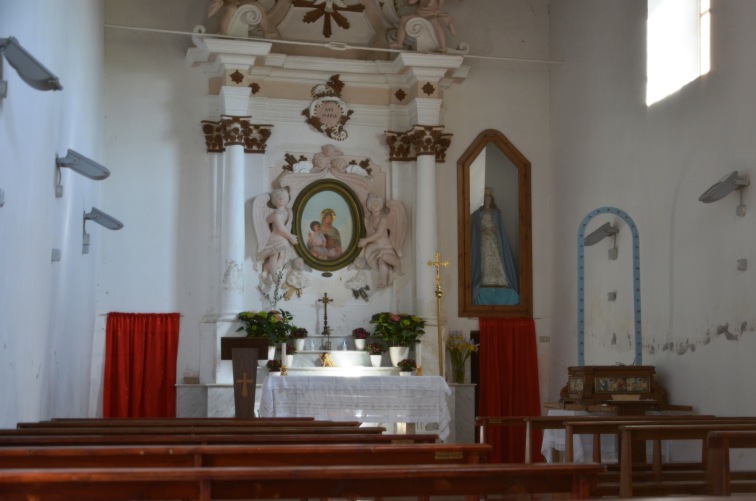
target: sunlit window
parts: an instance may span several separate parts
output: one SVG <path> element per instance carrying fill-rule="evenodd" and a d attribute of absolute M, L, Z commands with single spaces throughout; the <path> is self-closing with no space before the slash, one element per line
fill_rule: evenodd
<path fill-rule="evenodd" d="M 647 106 L 652 104 L 675 92 L 689 82 L 708 72 L 710 68 L 710 0 L 648 0 L 647 51 Z"/>

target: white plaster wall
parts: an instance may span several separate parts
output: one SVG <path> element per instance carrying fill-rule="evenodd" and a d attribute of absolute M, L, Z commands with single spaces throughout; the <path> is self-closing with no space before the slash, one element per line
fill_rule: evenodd
<path fill-rule="evenodd" d="M 31 53 L 58 77 L 64 88 L 62 92 L 40 92 L 26 85 L 6 62 L 2 62 L 2 78 L 8 81 L 8 97 L 0 102 L 0 190 L 5 191 L 5 204 L 0 209 L 0 378 L 3 382 L 0 394 L 0 427 L 14 427 L 17 422 L 87 414 L 90 410 L 90 362 L 94 335 L 97 256 L 105 239 L 104 230 L 90 223 L 86 230 L 92 234 L 92 249 L 89 255 L 82 255 L 82 215 L 94 205 L 108 212 L 109 207 L 100 205 L 99 190 L 106 181 L 94 182 L 66 169 L 62 171 L 63 197 L 55 199 L 55 155 L 63 156 L 69 147 L 96 160 L 102 160 L 101 128 L 102 40 L 102 6 L 97 0 L 80 0 L 64 3 L 53 0 L 6 0 L 0 4 L 0 37 L 14 36 Z M 62 261 L 51 263 L 52 248 L 61 249 Z"/>
<path fill-rule="evenodd" d="M 712 72 L 650 108 L 645 106 L 645 1 L 557 0 L 551 2 L 551 56 L 566 62 L 552 69 L 550 119 L 554 168 L 553 228 L 555 253 L 550 305 L 553 318 L 559 320 L 551 334 L 554 376 L 549 386 L 552 401 L 566 382 L 566 366 L 576 365 L 576 244 L 578 224 L 589 211 L 604 206 L 615 206 L 629 213 L 639 228 L 644 350 L 643 363 L 654 366 L 673 403 L 693 405 L 698 412 L 721 414 L 753 414 L 756 408 L 746 384 L 755 376 L 749 358 L 753 353 L 753 328 L 756 318 L 752 299 L 756 290 L 752 267 L 746 271 L 736 271 L 736 259 L 747 258 L 753 265 L 756 221 L 752 211 L 743 218 L 736 216 L 737 194 L 710 205 L 696 200 L 709 186 L 734 169 L 753 177 L 756 154 L 754 136 L 756 104 L 752 98 L 756 69 L 747 59 L 756 41 L 750 20 L 756 15 L 756 4 L 747 0 L 712 1 Z M 631 274 L 612 272 L 592 281 L 585 298 L 600 296 L 595 301 L 596 316 L 605 319 L 605 329 L 623 332 L 625 310 L 608 314 L 610 306 L 601 296 L 607 289 L 629 290 Z M 632 360 L 632 347 L 592 346 L 590 364 L 610 364 Z M 744 192 L 744 203 L 754 205 L 754 194 L 750 188 Z M 596 266 L 612 268 L 602 253 Z"/>

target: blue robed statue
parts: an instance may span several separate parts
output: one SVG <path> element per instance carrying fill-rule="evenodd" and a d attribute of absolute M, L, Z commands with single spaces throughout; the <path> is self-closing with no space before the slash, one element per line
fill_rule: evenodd
<path fill-rule="evenodd" d="M 520 303 L 517 269 L 502 221 L 502 215 L 495 203 L 491 188 L 485 188 L 484 199 L 484 204 L 471 215 L 471 238 L 472 296 L 473 304 L 480 305 L 512 305 Z"/>

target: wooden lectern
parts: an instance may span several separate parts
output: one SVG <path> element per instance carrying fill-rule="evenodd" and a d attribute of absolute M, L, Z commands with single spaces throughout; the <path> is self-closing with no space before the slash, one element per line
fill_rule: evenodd
<path fill-rule="evenodd" d="M 221 337 L 221 360 L 232 360 L 235 413 L 235 418 L 255 418 L 254 411 L 258 360 L 266 360 L 268 355 L 268 338 L 242 337 Z"/>

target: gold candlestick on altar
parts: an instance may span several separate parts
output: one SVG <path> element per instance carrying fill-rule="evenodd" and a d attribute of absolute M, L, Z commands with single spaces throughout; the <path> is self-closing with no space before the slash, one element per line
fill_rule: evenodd
<path fill-rule="evenodd" d="M 437 251 L 434 255 L 435 260 L 426 262 L 428 266 L 435 266 L 436 270 L 436 285 L 435 292 L 437 299 L 437 317 L 438 339 L 438 349 L 439 375 L 444 377 L 444 349 L 442 331 L 442 298 L 443 292 L 441 284 L 440 267 L 446 267 L 449 265 L 448 261 L 441 261 L 441 254 Z"/>
<path fill-rule="evenodd" d="M 326 336 L 326 341 L 324 346 L 325 350 L 331 350 L 330 331 L 327 320 L 327 307 L 329 303 L 333 302 L 333 299 L 327 297 L 327 293 L 324 293 L 324 297 L 318 300 L 318 302 L 322 302 L 324 305 L 324 325 L 322 335 Z"/>

